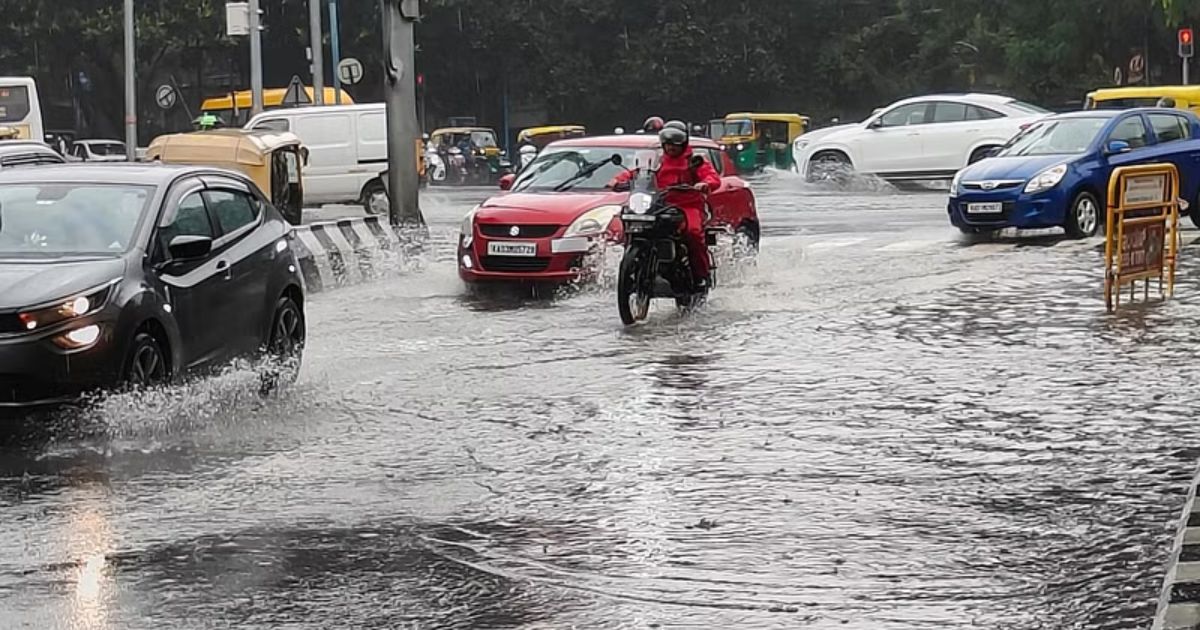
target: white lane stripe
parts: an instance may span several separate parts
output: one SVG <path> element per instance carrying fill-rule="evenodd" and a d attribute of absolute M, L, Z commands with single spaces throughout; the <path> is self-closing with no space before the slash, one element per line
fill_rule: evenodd
<path fill-rule="evenodd" d="M 841 248 L 856 245 L 867 241 L 867 238 L 850 238 L 848 239 L 840 239 L 824 241 L 810 242 L 805 246 L 809 249 L 815 250 Z"/>
<path fill-rule="evenodd" d="M 356 221 L 350 224 L 352 230 L 359 238 L 362 244 L 362 248 L 371 249 L 378 249 L 380 245 L 380 241 L 378 237 L 370 231 L 365 222 L 360 221 Z"/>
<path fill-rule="evenodd" d="M 883 246 L 875 249 L 875 251 L 910 251 L 922 249 L 929 249 L 937 247 L 939 245 L 945 245 L 947 241 L 941 240 L 910 240 L 908 241 L 902 241 Z"/>

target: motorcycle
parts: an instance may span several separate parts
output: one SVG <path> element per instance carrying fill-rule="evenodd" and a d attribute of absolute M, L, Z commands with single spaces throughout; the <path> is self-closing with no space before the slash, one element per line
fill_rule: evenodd
<path fill-rule="evenodd" d="M 448 170 L 447 181 L 459 185 L 465 185 L 469 178 L 468 165 L 468 161 L 462 150 L 457 147 L 451 147 L 448 151 Z"/>
<path fill-rule="evenodd" d="M 698 287 L 691 270 L 690 255 L 708 255 L 712 272 L 710 286 L 715 279 L 715 257 L 711 252 L 722 229 L 705 228 L 706 249 L 702 252 L 690 252 L 680 230 L 687 220 L 683 210 L 665 202 L 667 194 L 673 192 L 701 193 L 691 185 L 673 186 L 663 190 L 655 190 L 653 170 L 639 169 L 630 187 L 631 193 L 621 215 L 626 249 L 620 264 L 617 290 L 619 315 L 624 325 L 631 325 L 648 317 L 651 299 L 664 298 L 674 299 L 678 308 L 685 310 L 695 307 L 707 297 L 708 288 Z"/>
<path fill-rule="evenodd" d="M 425 152 L 424 156 L 426 168 L 426 179 L 432 185 L 436 185 L 445 183 L 447 179 L 448 171 L 445 161 L 435 147 L 430 146 Z"/>

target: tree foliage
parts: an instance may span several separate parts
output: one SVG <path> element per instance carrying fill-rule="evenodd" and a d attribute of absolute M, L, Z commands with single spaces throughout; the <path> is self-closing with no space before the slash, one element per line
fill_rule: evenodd
<path fill-rule="evenodd" d="M 631 125 L 652 113 L 700 120 L 736 110 L 784 110 L 818 116 L 855 117 L 897 98 L 925 92 L 978 90 L 1008 93 L 1054 107 L 1076 107 L 1088 89 L 1111 84 L 1114 70 L 1137 52 L 1147 55 L 1151 81 L 1171 83 L 1178 72 L 1172 28 L 1200 16 L 1200 4 L 1171 0 L 615 0 L 425 0 L 425 19 L 418 27 L 418 70 L 426 75 L 425 103 L 429 127 L 452 115 L 472 115 L 500 127 L 506 109 L 515 122 L 580 122 L 594 126 Z M 121 0 L 0 0 L 0 74 L 36 75 L 57 126 L 82 124 L 95 134 L 115 135 L 122 119 Z M 145 135 L 186 123 L 182 112 L 167 117 L 150 102 L 155 86 L 170 81 L 180 85 L 193 112 L 202 98 L 248 86 L 247 43 L 224 35 L 224 0 L 138 0 L 138 89 Z M 307 0 L 264 0 L 264 72 L 269 86 L 284 86 L 293 74 L 308 80 Z M 341 0 L 341 54 L 360 58 L 369 69 L 363 83 L 350 90 L 359 102 L 382 97 L 379 5 L 369 0 Z"/>

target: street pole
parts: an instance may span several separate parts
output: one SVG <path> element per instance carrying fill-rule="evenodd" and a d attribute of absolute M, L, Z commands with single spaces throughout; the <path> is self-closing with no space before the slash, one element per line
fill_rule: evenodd
<path fill-rule="evenodd" d="M 324 82 L 322 32 L 322 22 L 320 0 L 308 0 L 310 19 L 310 42 L 312 57 L 312 66 L 314 98 L 313 102 L 317 105 L 324 105 Z"/>
<path fill-rule="evenodd" d="M 124 0 L 124 50 L 125 72 L 125 119 L 127 159 L 131 162 L 136 161 L 137 135 L 136 76 L 135 71 L 135 29 L 133 0 Z"/>
<path fill-rule="evenodd" d="M 1190 59 L 1186 58 L 1182 58 L 1182 85 L 1189 85 L 1189 65 Z"/>
<path fill-rule="evenodd" d="M 388 147 L 388 161 L 389 217 L 393 225 L 416 228 L 425 225 L 419 205 L 416 154 L 420 132 L 416 113 L 415 50 L 414 24 L 419 18 L 419 0 L 380 0 L 383 17 L 383 29 Z"/>
<path fill-rule="evenodd" d="M 342 82 L 340 78 L 338 69 L 341 61 L 340 50 L 340 36 L 338 0 L 329 0 L 328 9 L 330 22 L 332 77 L 335 89 L 335 101 L 337 105 L 342 105 Z"/>
<path fill-rule="evenodd" d="M 263 95 L 262 50 L 259 0 L 249 0 L 250 42 L 250 70 L 252 99 L 251 116 L 262 113 L 264 108 Z M 234 100 L 236 104 L 236 94 L 232 94 Z"/>

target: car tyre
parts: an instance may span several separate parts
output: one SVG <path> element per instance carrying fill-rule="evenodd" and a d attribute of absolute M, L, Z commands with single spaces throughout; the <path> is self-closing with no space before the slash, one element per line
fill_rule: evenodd
<path fill-rule="evenodd" d="M 1092 193 L 1084 191 L 1077 194 L 1068 211 L 1065 221 L 1064 227 L 1068 236 L 1075 239 L 1093 237 L 1097 232 L 1101 223 L 1100 204 Z"/>
<path fill-rule="evenodd" d="M 361 202 L 365 212 L 369 215 L 383 215 L 388 213 L 389 209 L 389 202 L 386 190 L 382 182 L 377 179 L 368 183 L 364 189 Z"/>
<path fill-rule="evenodd" d="M 136 334 L 130 346 L 123 372 L 123 378 L 126 385 L 135 389 L 143 389 L 160 385 L 168 381 L 170 374 L 169 364 L 160 342 L 149 332 L 142 331 Z"/>
<path fill-rule="evenodd" d="M 844 154 L 834 151 L 828 151 L 817 154 L 810 159 L 807 178 L 810 183 L 817 182 L 831 182 L 843 184 L 847 181 L 853 168 L 851 162 Z"/>
<path fill-rule="evenodd" d="M 268 394 L 279 389 L 281 385 L 292 384 L 297 380 L 301 364 L 306 335 L 306 326 L 303 312 L 295 301 L 289 296 L 283 296 L 277 302 L 272 320 L 270 336 L 266 348 L 266 358 L 267 364 L 262 375 L 262 393 Z"/>

